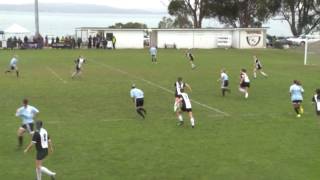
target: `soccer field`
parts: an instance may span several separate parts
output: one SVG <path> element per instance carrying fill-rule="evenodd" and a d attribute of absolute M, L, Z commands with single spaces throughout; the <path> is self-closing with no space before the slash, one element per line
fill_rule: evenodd
<path fill-rule="evenodd" d="M 0 179 L 13 180 L 30 180 L 35 179 L 34 149 L 27 154 L 17 148 L 16 131 L 22 121 L 14 116 L 15 110 L 21 106 L 21 100 L 26 97 L 30 99 L 30 104 L 41 110 L 38 119 L 42 120 L 53 141 L 55 152 L 46 158 L 44 165 L 57 173 L 57 180 L 174 180 L 178 179 L 197 180 L 318 180 L 320 176 L 320 119 L 316 117 L 311 100 L 315 89 L 320 87 L 319 76 L 319 66 L 303 66 L 303 54 L 282 50 L 233 50 L 194 50 L 196 69 L 192 71 L 183 50 L 159 50 L 158 52 L 158 64 L 152 64 L 147 50 L 117 50 L 113 51 L 95 50 L 50 50 L 0 51 L 0 68 L 5 71 L 14 52 L 19 55 L 19 68 L 22 76 L 18 80 L 14 74 L 1 74 L 0 79 L 1 89 L 0 118 L 1 122 L 0 131 Z M 181 127 L 177 126 L 177 119 L 173 110 L 173 85 L 179 75 L 194 89 L 188 95 L 193 101 L 193 111 L 196 122 L 196 128 L 192 130 L 188 117 L 184 114 L 185 126 Z M 294 79 L 300 80 L 305 90 L 305 100 L 303 104 L 305 111 L 301 118 L 297 118 L 291 106 L 289 95 L 289 87 Z M 147 117 L 144 121 L 136 114 L 134 105 L 128 94 L 133 83 L 145 92 L 145 107 L 148 112 Z M 251 83 L 249 99 L 245 100 L 238 90 L 240 68 L 247 68 Z M 227 69 L 230 79 L 230 87 L 232 92 L 225 97 L 221 96 L 220 85 L 217 81 L 222 67 Z M 259 74 L 257 79 L 252 78 L 253 61 L 252 54 L 257 54 L 263 62 L 265 72 L 269 74 L 269 78 L 264 78 Z M 74 61 L 80 54 L 87 58 L 82 77 L 72 80 L 70 76 L 74 69 Z M 31 137 L 25 136 L 24 147 L 29 143 Z M 42 179 L 50 179 L 44 175 Z"/>

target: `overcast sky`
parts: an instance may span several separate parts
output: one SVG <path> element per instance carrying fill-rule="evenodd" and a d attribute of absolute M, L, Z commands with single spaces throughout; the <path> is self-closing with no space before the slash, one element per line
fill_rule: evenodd
<path fill-rule="evenodd" d="M 73 3 L 90 4 L 105 5 L 113 7 L 129 9 L 145 9 L 166 11 L 166 5 L 168 5 L 168 0 L 38 0 L 40 4 L 41 3 Z M 33 0 L 0 0 L 0 4 L 25 4 L 32 3 L 35 1 Z"/>

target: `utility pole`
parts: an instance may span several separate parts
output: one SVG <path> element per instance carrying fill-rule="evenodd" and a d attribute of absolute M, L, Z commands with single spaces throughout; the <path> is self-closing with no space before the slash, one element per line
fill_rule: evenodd
<path fill-rule="evenodd" d="M 38 4 L 38 0 L 35 0 L 35 36 L 38 37 L 40 35 L 39 30 L 39 17 Z"/>

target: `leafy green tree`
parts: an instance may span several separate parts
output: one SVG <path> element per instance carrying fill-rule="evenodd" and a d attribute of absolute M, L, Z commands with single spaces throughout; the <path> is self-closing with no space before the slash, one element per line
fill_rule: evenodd
<path fill-rule="evenodd" d="M 281 7 L 281 0 L 209 0 L 208 4 L 210 11 L 210 16 L 218 18 L 220 22 L 229 25 L 233 27 L 243 27 L 241 28 L 250 27 L 257 27 L 261 26 L 261 24 L 277 14 Z"/>
<path fill-rule="evenodd" d="M 309 34 L 310 32 L 314 30 L 319 29 L 320 19 L 320 0 L 282 0 L 282 6 L 280 14 L 289 24 L 291 28 L 292 33 L 294 36 L 298 36 L 302 34 Z"/>
<path fill-rule="evenodd" d="M 124 24 L 122 23 L 116 23 L 113 25 L 108 27 L 110 28 L 121 29 L 121 28 L 136 29 L 146 29 L 148 28 L 146 24 L 141 23 L 137 22 L 129 22 Z"/>
<path fill-rule="evenodd" d="M 169 14 L 173 16 L 178 17 L 178 19 L 181 19 L 181 17 L 189 19 L 189 18 L 192 19 L 193 24 L 194 28 L 201 28 L 202 26 L 202 22 L 204 18 L 209 16 L 209 9 L 208 2 L 211 0 L 171 0 L 169 4 L 168 9 Z"/>

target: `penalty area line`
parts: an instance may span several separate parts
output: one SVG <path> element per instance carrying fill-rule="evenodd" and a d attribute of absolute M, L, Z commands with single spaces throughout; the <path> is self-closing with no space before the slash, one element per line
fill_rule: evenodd
<path fill-rule="evenodd" d="M 128 76 L 133 78 L 144 82 L 152 86 L 162 89 L 162 90 L 171 94 L 175 94 L 173 93 L 175 92 L 167 88 L 155 83 L 140 77 L 129 73 L 129 72 L 122 70 L 106 64 L 98 62 L 94 60 L 90 60 L 92 61 L 111 70 L 116 71 L 120 73 Z M 202 103 L 196 100 L 192 99 L 191 100 L 192 102 L 202 107 L 220 114 L 224 116 L 231 116 L 230 114 L 213 107 L 210 106 Z"/>
<path fill-rule="evenodd" d="M 47 66 L 47 69 L 57 78 L 65 84 L 68 82 L 65 80 L 51 68 Z"/>

